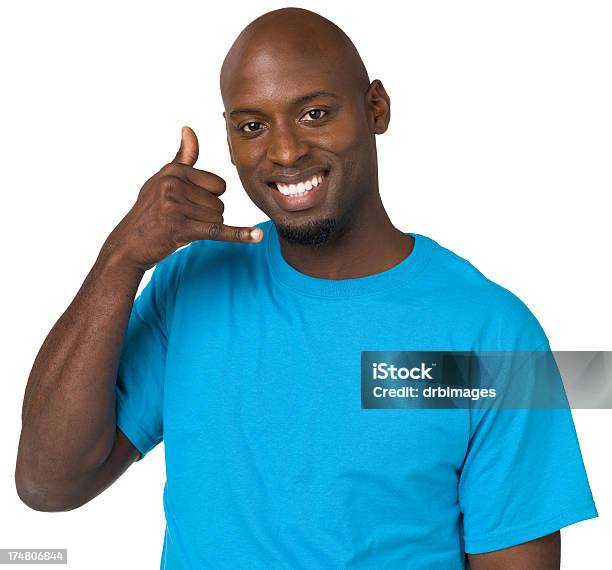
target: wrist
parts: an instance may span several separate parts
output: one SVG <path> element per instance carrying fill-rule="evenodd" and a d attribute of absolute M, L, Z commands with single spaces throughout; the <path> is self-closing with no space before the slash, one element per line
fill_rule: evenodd
<path fill-rule="evenodd" d="M 103 246 L 97 259 L 96 264 L 100 265 L 103 270 L 128 274 L 141 278 L 147 269 L 140 267 L 128 258 L 123 251 L 107 240 Z"/>

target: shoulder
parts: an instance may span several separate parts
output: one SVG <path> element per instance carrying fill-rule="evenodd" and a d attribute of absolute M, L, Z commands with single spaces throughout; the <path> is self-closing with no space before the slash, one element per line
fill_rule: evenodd
<path fill-rule="evenodd" d="M 449 300 L 451 311 L 453 306 L 469 318 L 487 323 L 496 337 L 495 342 L 501 350 L 522 348 L 533 349 L 548 342 L 546 335 L 536 316 L 523 299 L 499 283 L 488 277 L 469 260 L 448 248 L 434 241 L 435 246 L 432 262 L 429 283 L 434 291 L 442 298 Z"/>

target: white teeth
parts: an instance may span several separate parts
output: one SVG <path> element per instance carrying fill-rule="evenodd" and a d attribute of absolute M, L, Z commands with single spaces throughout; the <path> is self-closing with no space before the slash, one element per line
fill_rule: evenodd
<path fill-rule="evenodd" d="M 302 195 L 310 190 L 314 187 L 317 187 L 323 180 L 323 175 L 314 175 L 308 180 L 294 184 L 287 184 L 279 182 L 276 182 L 276 186 L 280 193 L 286 196 Z"/>

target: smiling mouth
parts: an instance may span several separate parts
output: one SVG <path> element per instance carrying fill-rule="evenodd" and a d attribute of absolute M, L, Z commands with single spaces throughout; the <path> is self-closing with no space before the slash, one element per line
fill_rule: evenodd
<path fill-rule="evenodd" d="M 273 189 L 288 197 L 303 197 L 323 183 L 329 171 L 323 170 L 318 173 L 298 182 L 290 184 L 278 181 L 267 184 Z"/>

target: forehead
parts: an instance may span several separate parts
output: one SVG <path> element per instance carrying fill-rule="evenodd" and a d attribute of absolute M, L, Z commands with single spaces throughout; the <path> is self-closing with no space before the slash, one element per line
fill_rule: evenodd
<path fill-rule="evenodd" d="M 255 106 L 268 107 L 289 102 L 309 92 L 318 91 L 332 92 L 341 97 L 351 92 L 350 76 L 346 71 L 346 60 L 342 66 L 342 56 L 335 50 L 321 48 L 325 46 L 288 46 L 279 43 L 266 45 L 247 50 L 227 63 L 222 75 L 222 94 L 226 110 L 242 106 Z"/>

